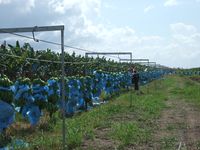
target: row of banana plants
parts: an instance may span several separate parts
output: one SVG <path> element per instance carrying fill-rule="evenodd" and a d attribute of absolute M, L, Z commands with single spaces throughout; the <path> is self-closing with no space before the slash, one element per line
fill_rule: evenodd
<path fill-rule="evenodd" d="M 51 78 L 46 81 L 39 79 L 35 79 L 32 81 L 28 78 L 21 78 L 17 79 L 14 83 L 6 76 L 1 76 L 0 79 L 0 132 L 2 131 L 14 122 L 15 112 L 20 113 L 23 117 L 28 119 L 31 125 L 34 126 L 38 123 L 42 115 L 42 111 L 46 110 L 49 114 L 50 118 L 60 109 L 64 109 L 67 116 L 72 115 L 77 111 L 90 109 L 96 105 L 104 102 L 109 99 L 113 95 L 118 94 L 122 90 L 128 90 L 132 83 L 132 74 L 128 72 L 111 73 L 99 70 L 100 71 L 93 71 L 91 75 L 83 77 L 78 76 L 66 77 L 65 80 L 65 104 L 61 99 L 61 80 L 58 78 Z M 140 72 L 140 84 L 145 84 L 155 79 L 161 78 L 163 75 L 171 73 L 170 71 L 162 70 L 157 71 L 145 72 Z"/>
<path fill-rule="evenodd" d="M 11 80 L 15 80 L 21 76 L 30 78 L 32 80 L 36 78 L 40 78 L 44 80 L 47 80 L 52 77 L 59 76 L 61 73 L 61 63 L 53 63 L 61 60 L 61 54 L 50 49 L 46 49 L 42 50 L 33 49 L 29 43 L 24 43 L 22 46 L 17 40 L 16 45 L 11 45 L 9 44 L 5 46 L 0 44 L 0 62 L 1 60 L 0 69 L 0 74 L 6 74 Z M 117 72 L 126 71 L 130 68 L 130 64 L 126 63 L 118 63 L 113 60 L 107 59 L 105 57 L 99 58 L 101 57 L 94 58 L 86 57 L 79 55 L 74 52 L 70 54 L 66 52 L 64 54 L 64 61 L 72 63 L 65 63 L 65 74 L 68 76 L 74 76 L 78 75 L 85 76 L 92 70 L 104 70 L 110 72 Z M 48 63 L 40 60 L 50 61 Z"/>
<path fill-rule="evenodd" d="M 42 114 L 42 110 L 48 111 L 51 118 L 57 110 L 65 108 L 66 115 L 70 115 L 74 114 L 78 110 L 85 110 L 89 109 L 95 105 L 101 104 L 100 97 L 105 94 L 104 98 L 111 96 L 116 93 L 117 93 L 122 89 L 128 89 L 131 85 L 131 74 L 127 72 L 111 73 L 100 71 L 94 71 L 90 76 L 80 77 L 76 76 L 72 77 L 65 77 L 65 104 L 64 106 L 61 100 L 61 83 L 59 78 L 51 78 L 46 81 L 39 79 L 35 79 L 32 81 L 28 78 L 21 78 L 17 79 L 14 83 L 5 76 L 0 76 L 0 122 L 0 131 L 9 126 L 14 121 L 15 111 L 19 112 L 23 117 L 28 119 L 31 125 L 35 126 L 38 122 Z"/>
<path fill-rule="evenodd" d="M 180 75 L 187 76 L 193 76 L 200 75 L 200 71 L 191 71 L 193 70 L 187 71 L 188 70 L 184 71 L 176 71 L 175 73 Z"/>

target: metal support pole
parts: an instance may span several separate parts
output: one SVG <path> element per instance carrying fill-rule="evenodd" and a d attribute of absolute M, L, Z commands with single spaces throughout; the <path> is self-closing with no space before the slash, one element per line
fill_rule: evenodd
<path fill-rule="evenodd" d="M 64 150 L 68 147 L 66 147 L 65 136 L 65 105 L 65 83 L 64 79 L 65 75 L 64 66 L 65 62 L 64 64 L 64 26 L 62 25 L 58 26 L 42 26 L 38 27 L 38 26 L 33 27 L 29 27 L 13 28 L 0 28 L 0 35 L 1 33 L 5 34 L 7 33 L 11 34 L 16 33 L 33 32 L 31 33 L 36 32 L 53 31 L 61 31 L 61 54 L 62 52 L 61 60 L 62 66 L 61 64 L 62 72 L 62 82 L 61 87 L 62 91 L 62 95 L 63 109 L 62 107 L 63 115 L 63 148 Z M 33 38 L 35 40 L 36 40 L 34 36 Z"/>
<path fill-rule="evenodd" d="M 157 83 L 155 82 L 157 82 L 156 78 L 154 82 L 155 84 L 155 89 L 157 89 Z M 155 73 L 156 72 L 157 66 L 156 61 L 155 63 L 155 67 L 154 65 L 155 69 Z"/>
<path fill-rule="evenodd" d="M 132 65 L 133 57 L 132 59 L 132 54 L 130 55 L 131 63 Z M 120 59 L 120 61 L 121 61 L 121 60 Z"/>
<path fill-rule="evenodd" d="M 131 88 L 130 99 L 131 103 L 130 101 L 130 107 L 132 107 L 133 95 L 133 91 L 134 89 L 132 84 Z M 131 61 L 130 64 L 131 62 L 130 68 L 132 69 L 132 55 L 130 55 L 131 59 Z M 132 82 L 132 78 L 133 78 L 131 75 L 131 80 Z M 132 72 L 133 70 L 130 71 Z M 133 74 L 132 73 L 132 75 L 133 75 Z"/>
<path fill-rule="evenodd" d="M 150 86 L 149 88 L 149 83 L 147 83 L 147 92 L 149 95 L 149 90 Z M 149 76 L 149 68 L 150 70 L 149 59 L 148 62 L 148 72 L 147 70 L 148 74 Z M 147 82 L 149 82 L 149 77 L 148 80 Z"/>
<path fill-rule="evenodd" d="M 65 78 L 65 72 L 64 67 L 65 69 L 64 58 L 64 30 L 65 29 L 61 30 L 61 50 L 62 54 L 61 58 L 62 66 L 61 65 L 62 69 L 62 100 L 63 106 L 62 110 L 63 109 L 62 111 L 63 115 L 62 113 L 63 124 L 62 128 L 63 136 L 63 150 L 67 149 L 66 148 L 66 141 L 65 126 L 65 81 L 64 76 Z"/>

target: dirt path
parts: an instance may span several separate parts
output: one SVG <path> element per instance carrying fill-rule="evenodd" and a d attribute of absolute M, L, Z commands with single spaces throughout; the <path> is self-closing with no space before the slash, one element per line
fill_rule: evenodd
<path fill-rule="evenodd" d="M 117 145 L 118 145 L 116 142 L 109 138 L 107 134 L 110 130 L 109 128 L 100 128 L 95 131 L 95 138 L 93 140 L 89 139 L 85 139 L 85 140 L 81 147 L 81 150 L 113 150 L 117 149 Z"/>
<path fill-rule="evenodd" d="M 166 102 L 167 108 L 162 112 L 161 117 L 158 121 L 157 123 L 158 125 L 158 129 L 155 134 L 155 138 L 156 142 L 155 141 L 153 145 L 154 149 L 171 149 L 178 150 L 180 147 L 180 150 L 195 150 L 200 149 L 200 111 L 196 108 L 190 104 L 187 103 L 182 100 L 169 100 L 167 101 Z"/>
<path fill-rule="evenodd" d="M 159 119 L 155 120 L 151 128 L 152 134 L 152 138 L 144 143 L 137 145 L 126 145 L 122 150 L 200 150 L 200 109 L 192 104 L 188 103 L 182 99 L 175 98 L 172 92 L 174 87 L 170 87 L 165 90 L 168 98 L 165 102 L 166 106 L 162 111 Z M 119 145 L 116 141 L 109 138 L 108 134 L 111 129 L 109 125 L 106 125 L 105 128 L 99 128 L 95 130 L 94 136 L 93 140 L 89 139 L 85 139 L 80 149 L 86 150 L 90 149 L 101 150 L 120 150 Z M 128 114 L 119 114 L 112 117 L 112 121 L 117 122 L 137 121 L 138 118 L 134 114 L 129 112 Z M 184 88 L 184 83 L 181 78 L 177 78 L 177 81 L 175 87 Z"/>
<path fill-rule="evenodd" d="M 183 100 L 172 99 L 166 101 L 166 108 L 162 112 L 160 119 L 157 120 L 154 134 L 152 140 L 147 142 L 146 144 L 135 146 L 129 146 L 122 148 L 125 150 L 139 150 L 137 149 L 144 150 L 200 150 L 200 113 L 199 109 L 192 105 L 187 103 Z M 95 131 L 95 138 L 92 140 L 87 138 L 81 147 L 81 149 L 86 150 L 90 149 L 101 150 L 108 150 L 106 149 L 114 150 L 119 149 L 118 146 L 120 144 L 111 139 L 106 135 L 110 132 L 110 128 L 100 128 Z M 130 120 L 134 120 L 134 117 L 129 117 L 133 115 L 128 114 L 119 120 L 126 121 L 126 116 Z M 117 120 L 119 116 L 115 116 Z"/>

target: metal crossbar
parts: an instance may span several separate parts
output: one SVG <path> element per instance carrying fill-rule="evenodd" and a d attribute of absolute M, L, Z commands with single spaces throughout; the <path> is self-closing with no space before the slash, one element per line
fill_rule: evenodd
<path fill-rule="evenodd" d="M 149 59 L 120 59 L 120 63 L 122 61 L 126 61 L 135 62 L 138 61 L 136 62 L 141 61 L 149 62 Z"/>
<path fill-rule="evenodd" d="M 122 55 L 129 55 L 131 60 L 132 58 L 132 52 L 87 52 L 86 54 L 85 52 L 85 57 L 88 57 L 90 55 L 98 55 L 96 56 L 103 55 L 119 55 L 117 56 Z M 120 58 L 119 59 L 120 61 Z"/>
<path fill-rule="evenodd" d="M 52 31 L 59 31 L 64 30 L 64 26 L 62 25 L 58 26 L 45 26 L 37 27 L 39 26 L 32 27 L 28 27 L 12 28 L 0 28 L 0 33 L 16 33 L 31 32 L 37 32 Z"/>

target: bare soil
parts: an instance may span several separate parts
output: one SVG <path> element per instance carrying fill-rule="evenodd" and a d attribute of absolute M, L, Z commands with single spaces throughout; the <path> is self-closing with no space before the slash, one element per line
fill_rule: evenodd
<path fill-rule="evenodd" d="M 200 77 L 192 77 L 189 79 L 192 79 L 194 81 L 200 82 Z"/>
<path fill-rule="evenodd" d="M 100 129 L 96 129 L 95 134 L 95 135 L 94 139 L 85 139 L 85 140 L 81 147 L 82 150 L 91 150 L 89 149 L 94 150 L 113 150 L 117 149 L 117 145 L 118 145 L 116 142 L 109 138 L 108 137 L 107 133 L 108 133 L 110 129 L 108 128 L 98 128 Z"/>
<path fill-rule="evenodd" d="M 158 130 L 155 132 L 154 139 L 153 149 L 171 149 L 192 150 L 196 150 L 200 149 L 200 113 L 199 109 L 192 105 L 187 103 L 182 100 L 168 100 L 167 102 L 166 100 L 167 107 L 162 113 L 161 118 L 157 121 L 158 126 Z"/>

